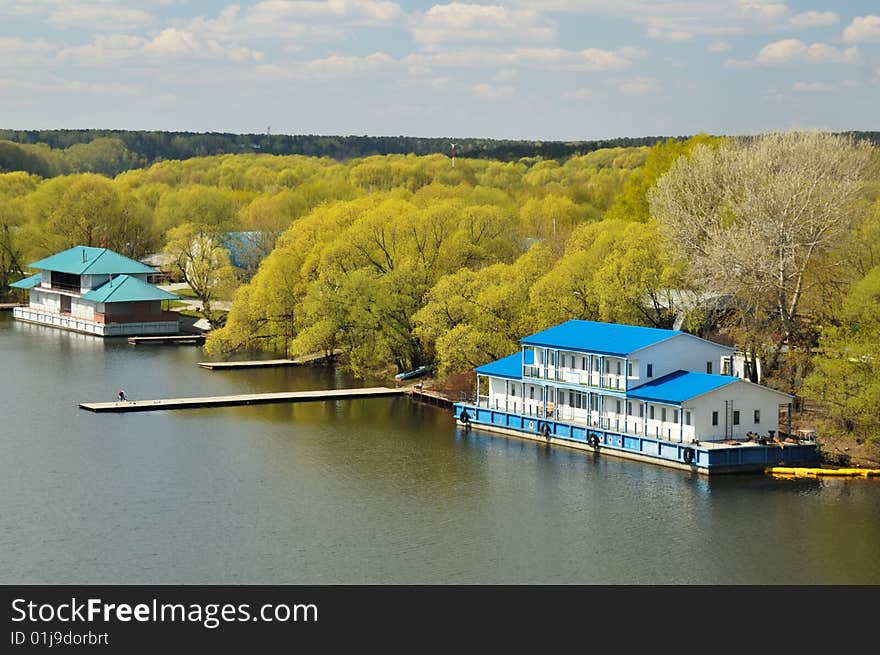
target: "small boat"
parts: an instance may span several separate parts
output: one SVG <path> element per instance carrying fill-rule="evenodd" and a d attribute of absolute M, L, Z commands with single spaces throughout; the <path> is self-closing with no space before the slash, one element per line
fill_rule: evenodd
<path fill-rule="evenodd" d="M 429 372 L 429 367 L 425 366 L 421 366 L 417 368 L 407 372 L 399 373 L 395 375 L 395 380 L 399 382 L 404 380 L 411 379 L 423 376 Z"/>

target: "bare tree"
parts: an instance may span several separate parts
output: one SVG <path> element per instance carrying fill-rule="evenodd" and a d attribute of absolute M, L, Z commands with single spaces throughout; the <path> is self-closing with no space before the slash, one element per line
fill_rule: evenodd
<path fill-rule="evenodd" d="M 828 252 L 852 222 L 856 214 L 858 198 L 874 156 L 871 144 L 844 136 L 815 132 L 786 132 L 726 141 L 716 148 L 698 145 L 688 159 L 681 156 L 648 194 L 651 211 L 676 253 L 689 261 L 689 273 L 696 286 L 712 293 L 735 296 L 752 314 L 748 331 L 752 333 L 760 322 L 774 334 L 776 346 L 799 339 L 799 306 L 812 281 L 811 268 Z"/>

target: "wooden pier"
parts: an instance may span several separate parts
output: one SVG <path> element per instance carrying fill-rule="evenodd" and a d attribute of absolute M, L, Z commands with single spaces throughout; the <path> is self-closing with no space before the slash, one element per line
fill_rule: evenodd
<path fill-rule="evenodd" d="M 132 345 L 144 344 L 151 345 L 171 344 L 184 345 L 197 345 L 203 343 L 205 339 L 205 334 L 191 334 L 189 335 L 171 335 L 149 336 L 136 336 L 128 337 L 128 343 Z"/>
<path fill-rule="evenodd" d="M 80 408 L 95 412 L 123 412 L 154 411 L 176 409 L 190 409 L 208 407 L 234 406 L 294 402 L 313 402 L 333 400 L 390 396 L 406 393 L 406 389 L 382 387 L 341 389 L 292 392 L 284 392 L 222 396 L 145 400 L 136 400 L 105 402 L 86 402 L 78 404 Z"/>
<path fill-rule="evenodd" d="M 431 390 L 425 389 L 421 389 L 415 386 L 411 386 L 400 389 L 413 399 L 428 402 L 439 406 L 448 407 L 453 407 L 453 401 L 441 394 Z"/>
<path fill-rule="evenodd" d="M 292 359 L 283 359 L 240 361 L 214 362 L 199 362 L 197 366 L 211 370 L 230 370 L 256 368 L 283 367 L 290 366 L 302 366 L 318 362 L 330 358 L 326 355 L 322 354 L 315 354 Z"/>

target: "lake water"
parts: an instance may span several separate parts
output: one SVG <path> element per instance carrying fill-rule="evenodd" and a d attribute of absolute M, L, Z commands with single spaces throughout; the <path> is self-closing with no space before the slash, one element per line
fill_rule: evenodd
<path fill-rule="evenodd" d="M 769 584 L 880 583 L 880 480 L 776 480 L 760 475 L 712 478 L 457 428 L 449 410 L 397 398 L 122 414 L 97 414 L 77 409 L 79 401 L 112 401 L 120 387 L 133 399 L 329 388 L 361 384 L 329 369 L 298 368 L 212 372 L 195 366 L 206 357 L 193 346 L 138 346 L 14 322 L 9 311 L 0 314 L 0 583 L 220 584 L 333 583 L 502 583 Z"/>

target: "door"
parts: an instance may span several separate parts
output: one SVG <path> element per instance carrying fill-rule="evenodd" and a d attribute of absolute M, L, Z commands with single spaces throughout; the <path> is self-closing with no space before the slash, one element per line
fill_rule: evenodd
<path fill-rule="evenodd" d="M 63 314 L 69 314 L 71 310 L 71 297 L 66 295 L 61 295 L 60 298 L 61 299 L 60 312 Z"/>

